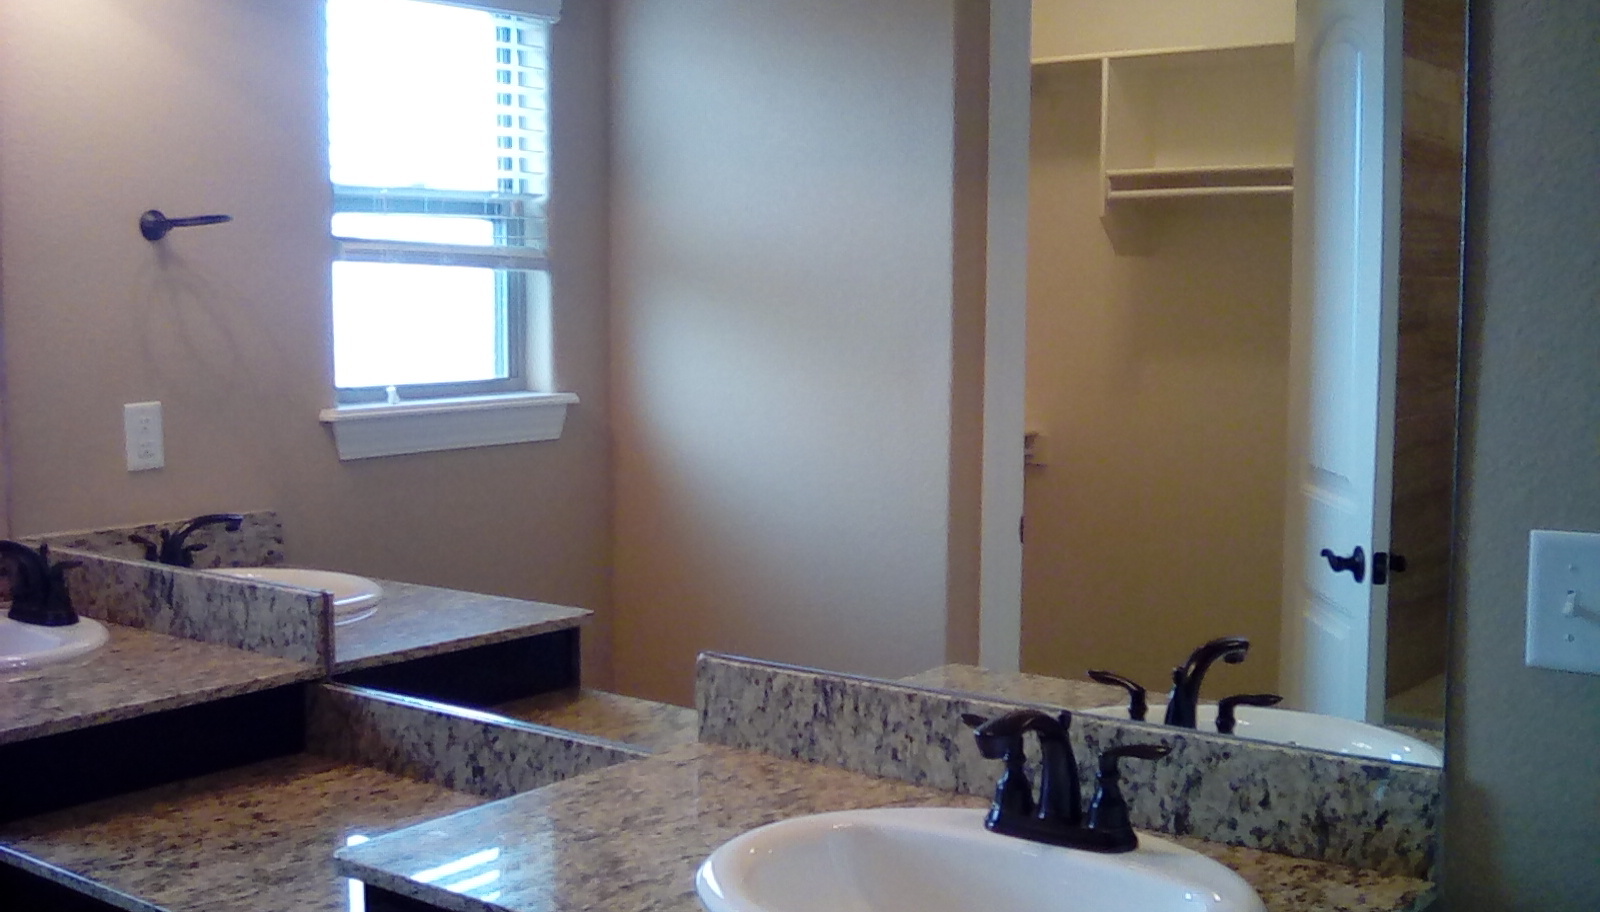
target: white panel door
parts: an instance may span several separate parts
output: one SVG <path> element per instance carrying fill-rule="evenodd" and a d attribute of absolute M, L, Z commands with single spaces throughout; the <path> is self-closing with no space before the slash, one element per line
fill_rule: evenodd
<path fill-rule="evenodd" d="M 1377 556 L 1388 551 L 1397 296 L 1400 40 L 1399 0 L 1299 0 L 1296 45 L 1297 97 L 1289 477 L 1285 565 L 1282 687 L 1289 702 L 1299 708 L 1352 718 L 1379 720 L 1383 711 L 1386 638 L 1386 589 L 1373 583 Z"/>

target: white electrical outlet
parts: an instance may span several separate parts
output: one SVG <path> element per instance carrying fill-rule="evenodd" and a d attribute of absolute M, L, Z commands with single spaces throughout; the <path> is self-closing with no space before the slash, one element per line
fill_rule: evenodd
<path fill-rule="evenodd" d="M 1534 530 L 1530 533 L 1525 662 L 1529 666 L 1600 675 L 1600 533 Z"/>
<path fill-rule="evenodd" d="M 163 468 L 164 464 L 164 447 L 162 423 L 162 405 L 158 401 L 124 404 L 125 443 L 127 468 L 130 472 Z"/>

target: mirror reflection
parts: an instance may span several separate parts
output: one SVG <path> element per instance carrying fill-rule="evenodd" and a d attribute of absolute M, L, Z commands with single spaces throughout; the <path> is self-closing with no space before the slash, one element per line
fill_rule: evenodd
<path fill-rule="evenodd" d="M 607 115 L 605 68 L 582 57 L 605 42 L 602 27 L 573 10 L 553 43 L 553 149 L 551 314 L 556 390 L 579 395 L 556 441 L 340 462 L 317 415 L 333 401 L 328 325 L 326 136 L 317 112 L 315 3 L 298 3 L 258 24 L 259 46 L 240 63 L 275 75 L 244 79 L 278 120 L 214 130 L 237 105 L 184 91 L 185 73 L 151 67 L 156 90 L 68 120 L 30 103 L 26 80 L 2 79 L 10 135 L 0 173 L 14 536 L 269 506 L 280 515 L 290 563 L 382 580 L 595 609 L 583 636 L 583 667 L 618 714 L 670 712 L 632 699 L 687 703 L 693 654 L 706 648 L 956 687 L 947 665 L 979 665 L 978 514 L 989 507 L 973 469 L 983 410 L 957 401 L 983 388 L 965 331 L 983 307 L 949 241 L 982 242 L 950 208 L 952 157 L 929 154 L 967 114 L 927 60 L 948 34 L 863 34 L 826 75 L 852 91 L 803 91 L 821 76 L 817 62 L 703 58 L 686 68 L 682 49 L 641 36 Z M 1216 4 L 1199 23 L 1127 9 L 1131 26 L 1103 19 L 1110 4 L 1037 4 L 1031 116 L 1025 402 L 1020 614 L 1020 672 L 1077 683 L 1094 667 L 1140 683 L 1158 706 L 1191 650 L 1220 635 L 1248 637 L 1246 661 L 1213 667 L 1201 698 L 1286 692 L 1286 675 L 1327 656 L 1285 657 L 1286 573 L 1293 287 L 1297 232 L 1292 4 Z M 1409 567 L 1388 583 L 1387 617 L 1358 650 L 1381 658 L 1379 720 L 1423 727 L 1439 721 L 1454 429 L 1456 246 L 1460 162 L 1458 80 L 1410 80 L 1412 72 L 1460 74 L 1461 58 L 1409 43 L 1403 147 L 1400 278 L 1401 338 L 1380 367 L 1399 380 L 1383 540 L 1338 535 L 1313 547 L 1404 556 Z M 167 465 L 150 473 L 125 472 L 111 415 L 145 399 L 166 402 Z M 118 212 L 233 211 L 235 223 L 149 245 Z M 150 154 L 128 120 L 161 124 L 204 147 L 178 165 Z M 108 86 L 119 80 L 49 67 L 45 37 L 8 46 L 7 65 Z M 1044 686 L 1032 678 L 967 673 L 962 689 Z M 104 249 L 93 270 L 75 270 L 63 249 Z M 123 10 L 130 31 L 160 33 L 148 11 Z M 66 166 L 47 151 L 70 146 L 102 163 Z M 1125 692 L 1100 685 L 1087 706 L 1121 706 Z M 72 142 L 81 123 L 103 125 L 93 144 Z M 1025 124 L 997 119 L 990 128 L 1015 140 Z M 58 418 L 96 415 L 93 429 Z M 893 78 L 895 92 L 858 91 Z"/>
<path fill-rule="evenodd" d="M 1459 128 L 1460 83 L 1443 96 L 1411 76 L 1402 87 L 1400 210 L 1399 342 L 1350 330 L 1364 318 L 1322 297 L 1361 256 L 1337 240 L 1354 236 L 1327 219 L 1346 160 L 1341 119 L 1360 108 L 1349 78 L 1322 58 L 1321 24 L 1280 5 L 1280 20 L 1209 18 L 1203 27 L 1166 21 L 1159 36 L 1054 3 L 1052 21 L 1035 16 L 1032 117 L 1028 381 L 1029 455 L 1024 583 L 1023 669 L 1072 678 L 1094 668 L 1120 672 L 1157 692 L 1180 691 L 1191 648 L 1226 633 L 1249 638 L 1249 660 L 1218 670 L 1208 697 L 1284 695 L 1290 707 L 1428 729 L 1442 728 L 1454 427 L 1457 255 L 1420 236 L 1430 214 L 1458 240 L 1460 223 L 1423 185 L 1443 178 L 1460 201 L 1460 137 L 1433 133 L 1422 115 L 1450 111 Z M 1432 44 L 1404 34 L 1406 65 L 1461 64 L 1461 48 Z M 1361 397 L 1393 384 L 1393 416 Z M 1440 292 L 1450 294 L 1448 315 L 1436 310 Z"/>

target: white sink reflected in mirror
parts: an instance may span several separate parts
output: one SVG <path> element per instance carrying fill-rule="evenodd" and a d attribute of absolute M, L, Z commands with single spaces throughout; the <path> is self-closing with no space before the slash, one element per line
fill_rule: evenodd
<path fill-rule="evenodd" d="M 710 855 L 697 872 L 696 889 L 708 912 L 813 912 L 824 908 L 857 912 L 979 912 L 983 910 L 1048 910 L 1055 912 L 1265 912 L 1260 899 L 1243 879 L 1221 864 L 1171 842 L 1139 833 L 1139 849 L 1123 854 L 1101 854 L 1046 845 L 988 832 L 983 825 L 985 810 L 941 808 L 882 808 L 798 817 L 755 829 L 726 843 Z"/>
<path fill-rule="evenodd" d="M 0 614 L 0 674 L 7 674 L 70 661 L 85 656 L 105 645 L 109 640 L 109 632 L 103 624 L 96 620 L 80 617 L 76 624 L 54 627 L 22 623 Z"/>
<path fill-rule="evenodd" d="M 1355 720 L 1279 708 L 1240 706 L 1235 708 L 1236 725 L 1233 734 L 1245 738 L 1357 756 L 1432 767 L 1442 767 L 1443 754 L 1439 748 L 1399 732 Z M 1218 707 L 1214 704 L 1201 704 L 1196 711 L 1198 730 L 1214 733 Z M 1118 718 L 1128 719 L 1126 704 L 1088 709 L 1083 712 Z M 1145 720 L 1160 723 L 1165 713 L 1165 703 L 1151 703 Z"/>
<path fill-rule="evenodd" d="M 334 625 L 340 626 L 358 621 L 371 615 L 376 611 L 383 592 L 381 586 L 372 580 L 350 574 L 312 569 L 281 567 L 238 567 L 234 568 L 214 568 L 209 571 L 248 580 L 329 592 L 333 599 Z"/>

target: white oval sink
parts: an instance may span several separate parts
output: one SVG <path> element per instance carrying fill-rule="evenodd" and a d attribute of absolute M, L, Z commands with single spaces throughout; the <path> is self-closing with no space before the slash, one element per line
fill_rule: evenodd
<path fill-rule="evenodd" d="M 103 624 L 90 618 L 80 618 L 78 623 L 65 626 L 51 627 L 22 623 L 0 614 L 0 672 L 13 672 L 69 661 L 85 655 L 105 645 L 109 639 L 109 632 Z"/>
<path fill-rule="evenodd" d="M 984 810 L 939 808 L 883 808 L 797 817 L 750 831 L 721 846 L 699 867 L 695 889 L 708 912 L 814 912 L 825 908 L 855 912 L 975 912 L 979 910 L 1049 910 L 1057 912 L 1265 912 L 1260 899 L 1240 876 L 1217 862 L 1168 841 L 1141 834 L 1137 851 L 1110 855 L 1050 846 L 988 832 L 983 826 Z"/>
<path fill-rule="evenodd" d="M 334 622 L 336 626 L 352 623 L 369 616 L 375 612 L 383 593 L 381 586 L 372 580 L 355 575 L 330 571 L 283 567 L 239 567 L 235 568 L 214 568 L 209 571 L 247 580 L 329 592 L 333 599 Z"/>
<path fill-rule="evenodd" d="M 1279 708 L 1241 706 L 1235 708 L 1236 724 L 1233 734 L 1241 737 L 1350 755 L 1434 767 L 1442 767 L 1443 753 L 1437 748 L 1410 736 L 1363 722 L 1336 717 Z M 1200 731 L 1214 732 L 1218 707 L 1214 704 L 1201 704 L 1197 709 L 1197 726 Z M 1127 719 L 1127 705 L 1090 708 L 1084 712 Z M 1146 720 L 1160 723 L 1165 713 L 1165 703 L 1151 703 Z"/>

